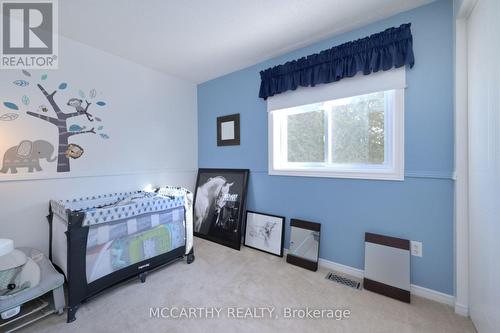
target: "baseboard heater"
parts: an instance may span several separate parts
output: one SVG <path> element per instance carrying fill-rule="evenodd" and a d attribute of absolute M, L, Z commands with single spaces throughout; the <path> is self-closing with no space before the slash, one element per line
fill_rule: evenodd
<path fill-rule="evenodd" d="M 369 233 L 365 233 L 365 264 L 363 288 L 404 302 L 410 303 L 410 240 Z"/>

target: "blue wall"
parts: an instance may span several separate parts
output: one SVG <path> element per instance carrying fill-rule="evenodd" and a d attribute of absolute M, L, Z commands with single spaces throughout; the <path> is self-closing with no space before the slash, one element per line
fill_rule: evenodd
<path fill-rule="evenodd" d="M 287 216 L 287 224 L 290 216 L 323 223 L 320 256 L 328 260 L 362 269 L 364 265 L 364 232 L 369 231 L 423 242 L 423 258 L 411 257 L 411 283 L 453 295 L 453 183 L 451 179 L 453 167 L 453 52 L 452 1 L 437 2 L 403 13 L 356 30 L 198 85 L 199 167 L 251 168 L 247 209 Z M 260 70 L 401 24 L 411 22 L 414 41 L 415 67 L 407 70 L 407 88 L 405 98 L 405 182 L 302 177 L 268 176 L 267 171 L 268 154 L 266 102 L 258 98 Z M 216 117 L 233 113 L 241 113 L 241 146 L 216 147 Z M 289 230 L 287 226 L 285 244 L 288 248 Z"/>

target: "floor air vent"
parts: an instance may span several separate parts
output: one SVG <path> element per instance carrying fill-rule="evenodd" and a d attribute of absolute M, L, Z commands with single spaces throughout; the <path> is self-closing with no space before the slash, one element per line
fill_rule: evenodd
<path fill-rule="evenodd" d="M 339 275 L 332 272 L 329 272 L 326 277 L 326 279 L 342 284 L 355 289 L 360 289 L 361 283 L 358 281 L 353 280 Z"/>

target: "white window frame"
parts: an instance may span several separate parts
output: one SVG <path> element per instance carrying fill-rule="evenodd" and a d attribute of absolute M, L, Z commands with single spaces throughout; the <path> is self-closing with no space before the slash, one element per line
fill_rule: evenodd
<path fill-rule="evenodd" d="M 311 88 L 303 88 L 268 98 L 268 175 L 322 177 L 385 180 L 404 180 L 404 91 L 406 84 L 406 75 L 404 67 L 384 72 L 372 74 L 368 76 L 360 75 L 331 84 L 327 84 Z M 286 143 L 286 128 L 274 128 L 279 124 L 286 127 L 286 121 L 279 121 L 279 117 L 286 117 L 289 113 L 279 111 L 297 106 L 372 93 L 381 91 L 394 91 L 394 103 L 387 103 L 385 127 L 386 140 L 385 159 L 389 164 L 378 165 L 360 164 L 341 164 L 333 165 L 326 163 L 287 163 L 283 165 L 282 161 L 286 159 L 287 150 Z M 325 140 L 329 140 L 329 128 L 325 133 Z M 392 138 L 392 144 L 386 141 Z"/>

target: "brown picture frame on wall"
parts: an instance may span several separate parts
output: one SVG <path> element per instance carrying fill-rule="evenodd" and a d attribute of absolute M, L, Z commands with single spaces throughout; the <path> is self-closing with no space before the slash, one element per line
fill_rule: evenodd
<path fill-rule="evenodd" d="M 240 145 L 240 114 L 231 114 L 233 115 L 222 116 L 217 118 L 217 146 L 225 146 Z"/>

